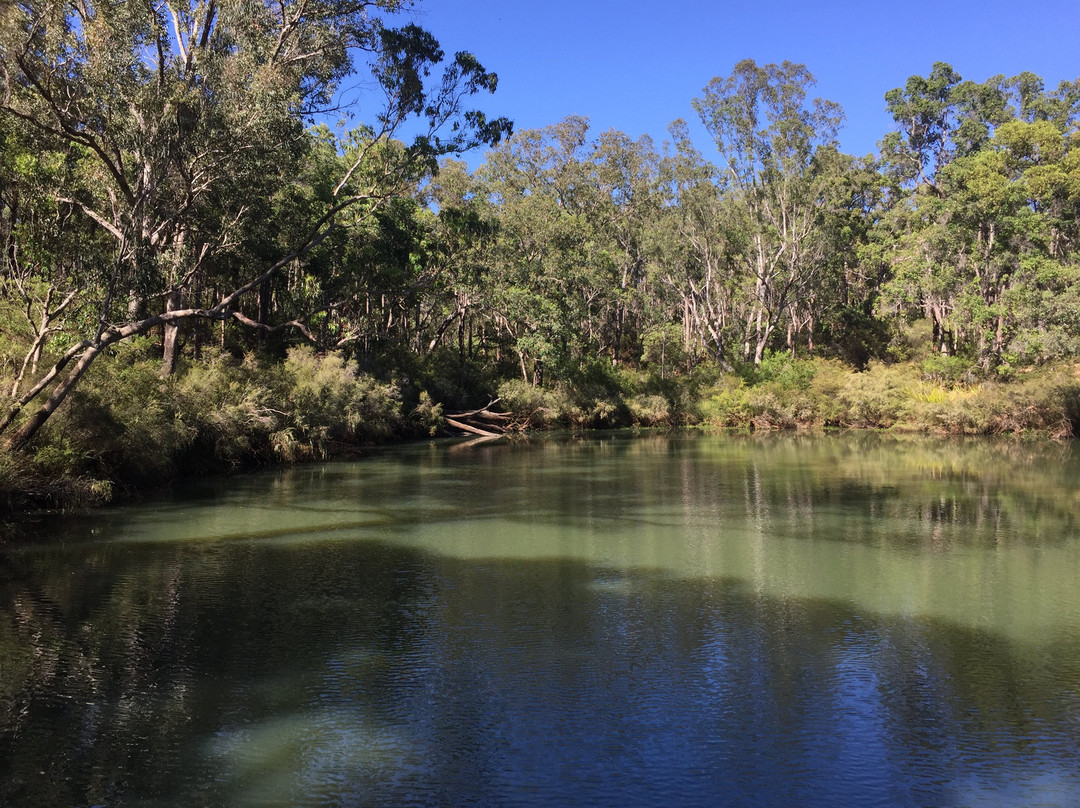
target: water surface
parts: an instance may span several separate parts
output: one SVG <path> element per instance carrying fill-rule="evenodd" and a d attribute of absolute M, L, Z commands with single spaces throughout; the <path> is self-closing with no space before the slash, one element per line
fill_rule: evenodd
<path fill-rule="evenodd" d="M 0 545 L 0 806 L 833 805 L 960 806 L 1080 805 L 1080 467 L 1069 445 L 905 440 L 869 435 L 810 437 L 675 436 L 563 438 L 474 445 L 439 443 L 381 450 L 362 460 L 205 482 L 154 503 L 38 524 Z"/>

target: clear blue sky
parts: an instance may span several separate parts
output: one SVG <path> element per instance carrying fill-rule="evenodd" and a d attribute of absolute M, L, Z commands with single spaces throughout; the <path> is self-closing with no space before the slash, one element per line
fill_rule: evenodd
<path fill-rule="evenodd" d="M 774 0 L 767 2 L 720 0 L 620 0 L 420 0 L 412 16 L 437 37 L 448 54 L 468 49 L 500 77 L 498 93 L 482 103 L 490 114 L 510 116 L 518 130 L 548 126 L 571 114 L 589 116 L 595 134 L 613 127 L 634 137 L 649 133 L 660 146 L 670 122 L 679 117 L 696 124 L 691 102 L 714 75 L 727 75 L 739 60 L 750 57 L 761 64 L 786 60 L 805 63 L 818 80 L 816 95 L 839 102 L 848 119 L 840 135 L 842 150 L 859 155 L 875 151 L 876 143 L 890 126 L 882 95 L 914 74 L 927 75 L 934 61 L 950 62 L 964 78 L 982 81 L 999 72 L 1010 76 L 1027 69 L 1041 76 L 1049 89 L 1080 76 L 1080 3 L 1075 0 L 896 0 L 892 2 L 841 0 Z M 707 137 L 694 128 L 695 143 L 704 150 Z"/>

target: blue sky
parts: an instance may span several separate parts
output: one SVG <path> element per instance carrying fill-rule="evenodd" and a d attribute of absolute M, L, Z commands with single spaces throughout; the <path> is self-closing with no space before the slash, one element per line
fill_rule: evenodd
<path fill-rule="evenodd" d="M 750 57 L 761 64 L 786 60 L 804 63 L 817 78 L 816 95 L 841 103 L 848 120 L 840 135 L 842 150 L 859 155 L 875 151 L 875 144 L 890 127 L 882 95 L 914 74 L 927 75 L 934 61 L 948 61 L 964 78 L 982 81 L 999 72 L 1010 76 L 1027 69 L 1041 76 L 1049 88 L 1080 75 L 1080 2 L 1060 0 L 936 0 L 863 0 L 740 2 L 609 0 L 421 0 L 412 16 L 435 35 L 448 53 L 468 49 L 500 77 L 497 95 L 482 103 L 490 114 L 510 116 L 518 130 L 548 126 L 571 114 L 589 116 L 595 134 L 613 127 L 634 137 L 649 133 L 660 145 L 670 122 L 679 117 L 696 124 L 691 102 L 714 75 L 727 75 L 739 60 Z M 695 144 L 705 150 L 707 136 L 694 127 Z"/>

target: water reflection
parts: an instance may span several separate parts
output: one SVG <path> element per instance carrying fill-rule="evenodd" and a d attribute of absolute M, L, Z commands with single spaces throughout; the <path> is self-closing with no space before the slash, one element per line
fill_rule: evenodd
<path fill-rule="evenodd" d="M 438 446 L 381 454 L 360 464 L 337 464 L 231 481 L 212 498 L 187 499 L 50 526 L 60 540 L 0 547 L 0 805 L 595 805 L 1080 804 L 1080 611 L 1076 599 L 1075 474 L 1071 457 L 1011 456 L 1013 486 L 980 443 L 947 462 L 922 443 L 904 451 L 871 442 L 660 438 L 484 446 L 451 455 Z"/>

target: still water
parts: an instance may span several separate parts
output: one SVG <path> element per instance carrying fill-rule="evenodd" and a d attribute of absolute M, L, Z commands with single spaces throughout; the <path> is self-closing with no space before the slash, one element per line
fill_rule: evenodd
<path fill-rule="evenodd" d="M 723 806 L 1080 806 L 1080 457 L 1070 445 L 935 441 L 864 435 L 825 437 L 673 436 L 565 438 L 479 444 L 436 443 L 380 450 L 365 459 L 206 482 L 152 503 L 33 525 L 0 542 L 0 806 Z"/>

